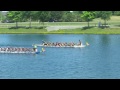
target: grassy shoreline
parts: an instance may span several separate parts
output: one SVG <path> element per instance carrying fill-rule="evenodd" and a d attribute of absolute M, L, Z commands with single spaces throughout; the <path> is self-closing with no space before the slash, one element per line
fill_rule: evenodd
<path fill-rule="evenodd" d="M 120 28 L 105 28 L 107 29 L 96 28 L 82 29 L 83 28 L 73 29 L 67 30 L 67 29 L 55 31 L 51 31 L 49 32 L 45 29 L 11 29 L 3 28 L 5 29 L 1 28 L 0 29 L 0 34 L 120 34 Z"/>

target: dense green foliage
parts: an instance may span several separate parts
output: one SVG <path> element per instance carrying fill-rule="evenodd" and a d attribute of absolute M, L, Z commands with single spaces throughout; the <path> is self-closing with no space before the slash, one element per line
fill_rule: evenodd
<path fill-rule="evenodd" d="M 29 21 L 29 27 L 31 27 L 31 19 L 35 18 L 34 17 L 34 11 L 24 11 L 20 13 L 23 15 L 21 16 L 22 18 L 21 22 L 22 21 Z"/>
<path fill-rule="evenodd" d="M 106 22 L 108 19 L 109 21 L 112 14 L 112 12 L 110 11 L 100 11 L 100 13 L 99 13 L 102 20 L 103 18 L 104 22 L 104 23 L 106 27 Z"/>
<path fill-rule="evenodd" d="M 6 19 L 12 20 L 15 21 L 26 21 L 24 22 L 30 21 L 34 21 L 49 22 L 47 21 L 54 22 L 76 22 L 85 21 L 89 22 L 90 21 L 94 18 L 101 18 L 105 20 L 109 20 L 111 15 L 113 14 L 116 15 L 120 15 L 120 12 L 118 11 L 113 11 L 115 12 L 109 11 L 72 11 L 74 12 L 66 11 L 9 11 L 8 13 L 7 11 Z"/>
<path fill-rule="evenodd" d="M 83 11 L 83 14 L 81 16 L 83 19 L 84 20 L 87 22 L 88 22 L 88 28 L 89 26 L 89 22 L 93 20 L 95 16 L 94 12 L 90 11 Z"/>
<path fill-rule="evenodd" d="M 0 21 L 3 22 L 6 18 L 6 16 L 4 12 L 0 11 Z"/>
<path fill-rule="evenodd" d="M 9 13 L 7 13 L 7 18 L 8 20 L 12 20 L 16 22 L 16 28 L 18 27 L 18 23 L 17 22 L 21 20 L 22 19 L 22 15 L 21 11 L 9 11 Z"/>
<path fill-rule="evenodd" d="M 50 11 L 37 11 L 36 14 L 37 19 L 43 23 L 44 26 L 44 22 L 48 21 L 50 18 Z"/>
<path fill-rule="evenodd" d="M 8 11 L 7 14 L 2 16 L 2 13 L 0 16 L 3 17 L 3 16 L 6 17 L 6 22 L 16 22 L 16 27 L 18 27 L 18 22 L 29 22 L 28 24 L 31 29 L 32 26 L 30 25 L 33 25 L 32 22 L 38 22 L 39 25 L 41 21 L 41 23 L 44 27 L 44 22 L 87 22 L 88 25 L 87 25 L 89 28 L 89 23 L 93 21 L 92 20 L 96 18 L 100 18 L 104 20 L 104 24 L 101 24 L 106 26 L 106 23 L 109 19 L 110 21 L 111 16 L 114 15 L 118 15 L 118 16 L 120 15 L 120 11 L 72 11 L 74 12 L 66 11 Z M 98 20 L 97 24 L 99 22 Z"/>

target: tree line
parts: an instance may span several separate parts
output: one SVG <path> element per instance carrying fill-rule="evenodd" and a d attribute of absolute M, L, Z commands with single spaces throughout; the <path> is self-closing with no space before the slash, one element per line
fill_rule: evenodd
<path fill-rule="evenodd" d="M 96 18 L 100 18 L 104 20 L 104 24 L 106 25 L 106 21 L 111 19 L 109 18 L 113 15 L 118 15 L 118 16 L 120 15 L 120 11 L 72 11 L 74 12 L 66 11 L 8 11 L 4 19 L 5 20 L 16 22 L 16 27 L 18 27 L 18 22 L 29 22 L 29 27 L 31 27 L 31 22 L 34 21 L 38 21 L 38 22 L 43 24 L 44 26 L 44 22 L 87 22 L 88 24 L 88 28 L 89 26 L 89 22 Z"/>

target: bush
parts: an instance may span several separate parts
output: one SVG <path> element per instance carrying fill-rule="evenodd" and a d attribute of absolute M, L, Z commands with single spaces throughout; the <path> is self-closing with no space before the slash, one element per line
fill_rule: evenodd
<path fill-rule="evenodd" d="M 38 27 L 37 26 L 32 28 L 37 29 L 42 29 L 46 28 L 46 26 L 42 26 Z"/>
<path fill-rule="evenodd" d="M 22 28 L 26 28 L 26 26 L 17 26 L 19 27 L 13 26 L 15 27 L 11 27 L 8 29 L 17 29 Z"/>
<path fill-rule="evenodd" d="M 42 26 L 38 27 L 37 26 L 31 27 L 21 26 L 17 26 L 19 27 L 13 26 L 15 27 L 11 27 L 8 29 L 20 29 L 18 28 L 28 29 L 32 28 L 37 29 L 42 29 L 46 28 L 46 26 Z"/>
<path fill-rule="evenodd" d="M 3 20 L 0 22 L 5 23 L 14 23 L 14 21 L 10 20 Z"/>
<path fill-rule="evenodd" d="M 18 29 L 18 27 L 11 27 L 8 29 Z"/>
<path fill-rule="evenodd" d="M 104 24 L 102 24 L 102 26 L 98 27 L 103 29 L 106 28 L 110 28 L 109 24 L 106 23 L 106 25 Z"/>
<path fill-rule="evenodd" d="M 88 26 L 90 27 L 86 26 L 81 29 L 83 30 L 89 29 L 94 27 L 96 26 Z"/>

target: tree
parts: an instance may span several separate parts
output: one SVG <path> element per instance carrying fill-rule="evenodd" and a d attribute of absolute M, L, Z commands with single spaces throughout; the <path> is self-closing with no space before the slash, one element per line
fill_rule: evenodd
<path fill-rule="evenodd" d="M 95 16 L 95 12 L 91 11 L 83 11 L 81 17 L 83 19 L 88 22 L 88 28 L 89 26 L 89 22 L 93 20 Z"/>
<path fill-rule="evenodd" d="M 30 21 L 29 22 L 29 27 L 31 27 L 31 22 L 34 17 L 35 13 L 35 11 L 22 11 L 22 19 Z"/>
<path fill-rule="evenodd" d="M 44 22 L 49 20 L 50 18 L 50 11 L 38 11 L 36 12 L 36 16 L 38 19 L 40 23 L 40 20 L 43 24 L 44 27 Z"/>
<path fill-rule="evenodd" d="M 80 22 L 78 21 L 82 21 L 81 17 L 80 17 L 82 13 L 82 11 L 75 11 L 73 12 L 75 16 L 74 20 L 75 18 L 75 21 Z"/>
<path fill-rule="evenodd" d="M 65 11 L 62 17 L 62 21 L 69 22 L 73 22 L 75 18 L 74 19 L 75 16 L 73 12 L 71 12 L 67 11 L 66 13 Z"/>
<path fill-rule="evenodd" d="M 114 11 L 114 15 L 120 16 L 120 11 Z"/>
<path fill-rule="evenodd" d="M 16 22 L 16 28 L 18 27 L 18 23 L 17 22 L 20 21 L 21 17 L 21 11 L 11 11 L 7 12 L 7 15 L 6 16 L 8 20 L 12 20 Z"/>
<path fill-rule="evenodd" d="M 4 12 L 0 11 L 0 21 L 2 22 L 6 21 L 6 12 Z"/>
<path fill-rule="evenodd" d="M 110 16 L 112 15 L 112 11 L 100 11 L 99 13 L 102 20 L 103 18 L 105 26 L 106 28 L 106 21 L 109 20 L 110 20 Z"/>
<path fill-rule="evenodd" d="M 50 12 L 52 20 L 57 21 L 61 21 L 63 15 L 65 11 L 52 11 Z"/>
<path fill-rule="evenodd" d="M 101 17 L 101 13 L 100 15 L 101 11 L 95 11 L 95 18 L 100 18 Z"/>

